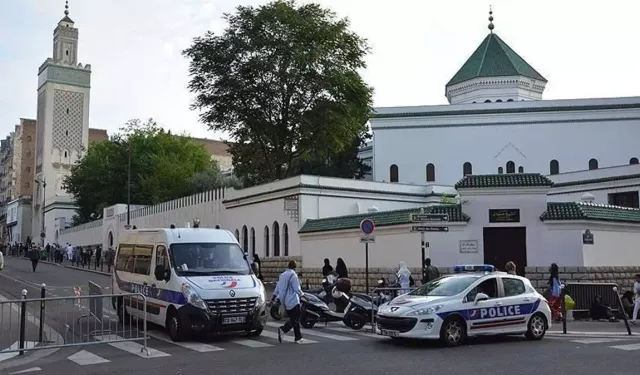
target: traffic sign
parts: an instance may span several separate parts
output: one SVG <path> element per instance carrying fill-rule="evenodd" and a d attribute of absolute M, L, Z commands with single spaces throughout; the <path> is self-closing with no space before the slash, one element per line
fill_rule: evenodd
<path fill-rule="evenodd" d="M 375 228 L 375 225 L 372 219 L 365 219 L 361 221 L 360 226 L 362 232 L 366 235 L 370 235 L 374 232 Z"/>
<path fill-rule="evenodd" d="M 412 226 L 411 228 L 411 232 L 447 232 L 449 231 L 449 227 L 439 226 Z"/>
<path fill-rule="evenodd" d="M 375 243 L 375 236 L 371 235 L 369 235 L 365 234 L 360 237 L 360 243 Z"/>
<path fill-rule="evenodd" d="M 412 213 L 414 214 L 410 214 L 410 220 L 413 222 L 440 222 L 444 221 L 445 222 L 449 221 L 449 215 L 447 214 L 434 214 Z"/>

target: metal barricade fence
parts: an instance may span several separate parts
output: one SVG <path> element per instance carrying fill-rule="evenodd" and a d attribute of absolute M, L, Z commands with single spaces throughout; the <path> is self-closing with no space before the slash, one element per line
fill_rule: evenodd
<path fill-rule="evenodd" d="M 22 356 L 25 351 L 124 342 L 140 341 L 140 351 L 149 354 L 147 343 L 147 299 L 142 293 L 102 294 L 101 289 L 97 284 L 90 283 L 90 295 L 82 295 L 78 287 L 74 296 L 58 297 L 45 297 L 47 287 L 43 284 L 40 298 L 27 298 L 27 290 L 22 290 L 22 299 L 14 300 L 0 300 L 0 325 L 3 333 L 0 338 L 0 347 L 7 348 L 1 352 L 6 353 L 18 352 Z M 136 318 L 126 312 L 125 306 L 139 311 L 143 318 Z M 115 299 L 119 301 L 114 309 L 111 301 Z"/>
<path fill-rule="evenodd" d="M 406 288 L 396 287 L 384 287 L 380 288 L 374 288 L 371 292 L 373 311 L 371 315 L 371 331 L 376 334 L 377 330 L 376 325 L 377 313 L 379 306 L 387 302 L 392 300 L 398 296 L 402 290 L 407 290 Z M 416 289 L 413 287 L 408 290 L 410 291 Z"/>

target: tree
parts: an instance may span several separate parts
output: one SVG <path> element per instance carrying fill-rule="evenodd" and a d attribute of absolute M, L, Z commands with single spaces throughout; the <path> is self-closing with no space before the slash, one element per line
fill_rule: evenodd
<path fill-rule="evenodd" d="M 364 58 L 369 51 L 366 40 L 349 30 L 349 20 L 337 18 L 336 14 L 316 4 L 299 5 L 293 0 L 279 0 L 260 7 L 239 6 L 236 13 L 224 15 L 229 27 L 220 35 L 209 32 L 203 37 L 195 38 L 191 47 L 183 52 L 190 60 L 190 90 L 197 95 L 191 108 L 201 111 L 200 119 L 213 130 L 227 132 L 233 139 L 229 151 L 233 157 L 234 172 L 248 186 L 286 178 L 300 173 L 300 166 L 305 163 L 312 165 L 338 158 L 346 158 L 340 163 L 351 164 L 354 157 L 352 145 L 367 133 L 366 123 L 372 111 L 372 89 L 362 79 L 357 71 L 366 67 Z"/>
<path fill-rule="evenodd" d="M 346 178 L 352 178 L 361 179 L 371 171 L 371 167 L 363 162 L 358 156 L 360 149 L 371 137 L 369 134 L 364 134 L 363 136 L 355 138 L 347 148 L 342 152 L 331 154 L 327 157 L 317 156 L 319 157 L 312 157 L 308 162 L 300 162 L 300 173 L 304 174 Z"/>
<path fill-rule="evenodd" d="M 219 175 L 219 168 L 202 145 L 185 136 L 174 136 L 160 128 L 152 119 L 143 124 L 138 120 L 130 120 L 122 130 L 108 141 L 94 143 L 85 155 L 71 169 L 71 173 L 65 178 L 63 186 L 73 196 L 78 208 L 73 220 L 75 225 L 101 218 L 104 208 L 115 204 L 127 202 L 127 189 L 129 150 L 131 150 L 131 204 L 155 204 L 194 193 L 194 185 L 191 181 L 197 173 L 213 177 Z M 224 182 L 221 178 L 217 177 L 218 186 L 208 185 L 212 188 L 221 186 Z"/>

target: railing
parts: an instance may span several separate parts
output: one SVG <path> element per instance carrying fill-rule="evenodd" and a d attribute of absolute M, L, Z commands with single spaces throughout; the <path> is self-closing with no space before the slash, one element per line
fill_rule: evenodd
<path fill-rule="evenodd" d="M 107 344 L 122 342 L 141 341 L 140 350 L 149 354 L 147 343 L 146 297 L 141 293 L 102 294 L 102 288 L 95 283 L 89 282 L 89 295 L 82 295 L 81 288 L 74 288 L 75 296 L 46 298 L 46 285 L 42 285 L 40 298 L 27 298 L 27 290 L 22 290 L 22 299 L 16 300 L 0 299 L 0 325 L 2 332 L 0 339 L 0 347 L 7 347 L 1 352 L 5 354 L 18 352 L 21 356 L 26 351 L 90 345 Z M 126 307 L 138 309 L 144 318 L 135 318 L 128 314 Z"/>

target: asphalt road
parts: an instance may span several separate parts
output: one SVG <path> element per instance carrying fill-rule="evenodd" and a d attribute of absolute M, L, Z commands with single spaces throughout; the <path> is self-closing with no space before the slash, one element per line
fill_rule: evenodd
<path fill-rule="evenodd" d="M 356 332 L 337 324 L 302 332 L 308 344 L 299 345 L 286 341 L 279 345 L 276 339 L 277 321 L 272 323 L 260 338 L 250 339 L 241 336 L 193 339 L 180 345 L 170 342 L 159 327 L 149 327 L 150 356 L 139 352 L 140 343 L 90 345 L 62 349 L 49 356 L 8 368 L 0 361 L 0 374 L 11 374 L 27 370 L 31 373 L 61 374 L 105 374 L 120 373 L 148 375 L 201 374 L 268 374 L 296 373 L 310 375 L 333 373 L 365 375 L 397 373 L 490 374 L 539 374 L 543 373 L 593 375 L 638 374 L 637 358 L 640 347 L 640 337 L 613 336 L 621 329 L 612 325 L 612 334 L 594 338 L 583 335 L 559 337 L 557 333 L 538 342 L 530 342 L 521 337 L 494 338 L 470 341 L 467 345 L 456 348 L 445 348 L 435 343 L 397 341 L 362 332 Z M 109 277 L 60 267 L 41 264 L 36 273 L 30 273 L 28 261 L 11 260 L 0 278 L 0 294 L 18 293 L 25 287 L 36 292 L 38 284 L 46 283 L 56 295 L 73 295 L 73 288 L 87 284 L 89 279 L 102 285 L 110 285 Z M 585 332 L 592 327 L 586 325 L 580 330 Z M 48 320 L 60 319 L 54 315 L 51 319 L 47 314 Z"/>

